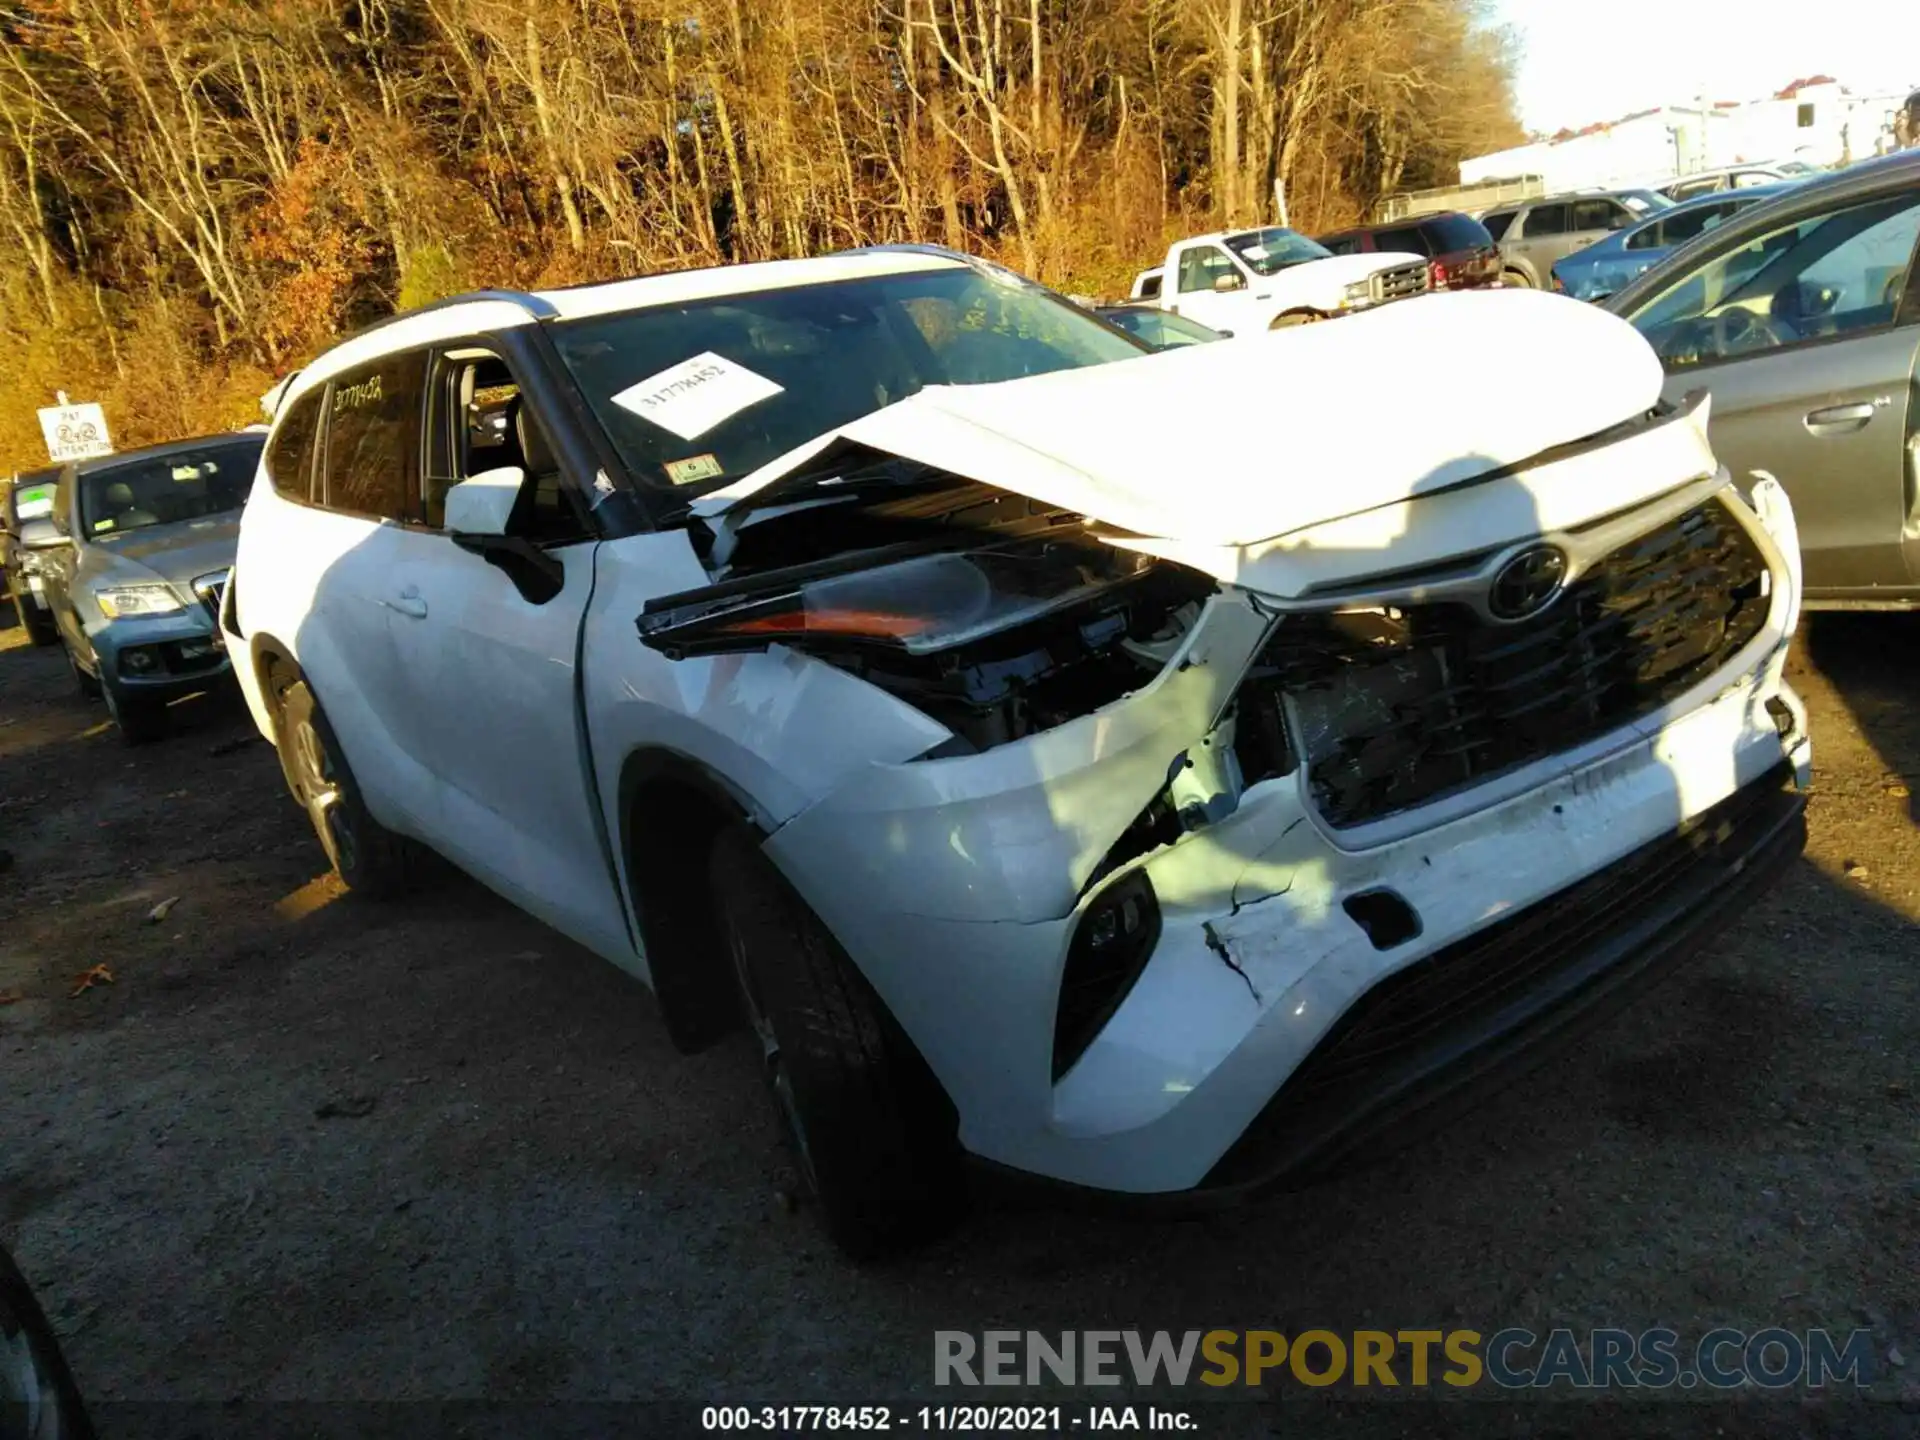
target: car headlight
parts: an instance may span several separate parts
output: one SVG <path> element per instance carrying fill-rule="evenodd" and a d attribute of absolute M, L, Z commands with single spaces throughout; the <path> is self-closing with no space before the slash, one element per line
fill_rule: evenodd
<path fill-rule="evenodd" d="M 184 608 L 177 595 L 166 585 L 151 584 L 109 588 L 96 592 L 96 601 L 107 619 L 172 614 Z"/>
<path fill-rule="evenodd" d="M 1348 302 L 1365 300 L 1371 298 L 1371 281 L 1363 280 L 1348 284 L 1345 289 L 1345 297 Z"/>

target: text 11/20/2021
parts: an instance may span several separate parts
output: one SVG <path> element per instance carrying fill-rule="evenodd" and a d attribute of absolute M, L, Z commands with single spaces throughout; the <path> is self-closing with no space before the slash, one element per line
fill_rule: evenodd
<path fill-rule="evenodd" d="M 1189 1411 L 1148 1406 L 1118 1405 L 1065 1406 L 975 1405 L 909 1406 L 863 1405 L 780 1405 L 776 1406 L 707 1406 L 700 1412 L 703 1430 L 784 1434 L 815 1431 L 899 1431 L 905 1433 L 1002 1433 L 1069 1434 L 1077 1432 L 1129 1431 L 1192 1432 L 1197 1428 Z"/>

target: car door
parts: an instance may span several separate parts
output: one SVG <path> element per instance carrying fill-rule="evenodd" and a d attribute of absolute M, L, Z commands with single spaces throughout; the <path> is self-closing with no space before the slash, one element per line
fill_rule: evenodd
<path fill-rule="evenodd" d="M 64 644 L 70 653 L 91 664 L 90 646 L 71 598 L 72 587 L 79 560 L 79 530 L 76 512 L 78 484 L 75 466 L 62 467 L 56 484 L 50 517 L 65 543 L 53 548 L 43 557 L 41 570 L 45 600 Z"/>
<path fill-rule="evenodd" d="M 1540 278 L 1541 283 L 1545 283 L 1553 262 L 1570 252 L 1560 244 L 1570 219 L 1570 206 L 1563 201 L 1532 206 L 1522 214 L 1508 232 L 1508 243 L 1503 247 L 1529 263 Z"/>
<path fill-rule="evenodd" d="M 1243 313 L 1248 303 L 1244 275 L 1223 247 L 1209 242 L 1182 246 L 1171 260 L 1175 290 L 1172 311 L 1217 330 L 1245 329 Z M 1214 287 L 1222 275 L 1240 278 L 1241 286 L 1225 293 L 1217 292 Z"/>
<path fill-rule="evenodd" d="M 527 396 L 499 350 L 479 342 L 438 350 L 429 373 L 421 524 L 406 526 L 384 579 L 387 625 L 406 713 L 402 735 L 409 763 L 427 777 L 437 795 L 434 847 L 500 893 L 608 959 L 631 965 L 632 945 L 617 884 L 608 870 L 596 799 L 589 782 L 577 697 L 579 632 L 592 587 L 596 543 L 572 481 L 563 475 Z M 508 465 L 522 469 L 527 479 L 509 533 L 523 536 L 559 566 L 563 577 L 556 594 L 524 591 L 514 572 L 462 548 L 444 527 L 444 494 L 457 481 Z"/>
<path fill-rule="evenodd" d="M 1920 189 L 1837 201 L 1751 226 L 1729 227 L 1725 242 L 1701 256 L 1647 299 L 1634 299 L 1626 314 L 1664 357 L 1669 399 L 1705 386 L 1713 395 L 1712 441 L 1719 456 L 1737 476 L 1756 470 L 1772 474 L 1786 487 L 1796 507 L 1807 588 L 1830 599 L 1870 599 L 1920 580 L 1920 560 L 1904 537 L 1920 522 L 1915 503 L 1913 386 L 1920 343 L 1920 299 L 1911 280 L 1920 231 Z"/>
<path fill-rule="evenodd" d="M 1606 238 L 1616 230 L 1624 228 L 1635 218 L 1630 210 L 1616 201 L 1605 196 L 1574 201 L 1569 208 L 1568 228 L 1558 241 L 1561 255 L 1571 254 Z"/>

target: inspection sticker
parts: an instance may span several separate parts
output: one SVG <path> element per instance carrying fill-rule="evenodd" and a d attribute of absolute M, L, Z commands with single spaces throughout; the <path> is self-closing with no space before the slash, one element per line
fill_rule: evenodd
<path fill-rule="evenodd" d="M 695 483 L 720 476 L 725 470 L 713 453 L 708 453 L 665 463 L 664 468 L 671 484 L 680 485 Z"/>
<path fill-rule="evenodd" d="M 780 385 L 715 353 L 709 351 L 643 379 L 610 397 L 613 403 L 659 425 L 682 438 L 692 440 L 741 411 L 784 390 Z"/>

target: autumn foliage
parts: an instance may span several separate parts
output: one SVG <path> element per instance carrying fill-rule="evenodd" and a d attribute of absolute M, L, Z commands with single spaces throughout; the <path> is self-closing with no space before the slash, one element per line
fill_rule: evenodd
<path fill-rule="evenodd" d="M 118 442 L 132 444 L 256 418 L 258 393 L 335 334 L 383 314 L 476 285 L 532 286 L 901 240 L 941 242 L 993 255 L 1068 290 L 1111 291 L 1159 254 L 1171 232 L 1273 219 L 1283 195 L 1291 222 L 1308 230 L 1352 221 L 1388 190 L 1449 180 L 1458 157 L 1513 138 L 1506 38 L 1482 24 L 1473 0 L 397 0 L 0 0 L 0 466 L 34 464 L 41 452 L 33 411 L 59 390 L 104 401 Z"/>

